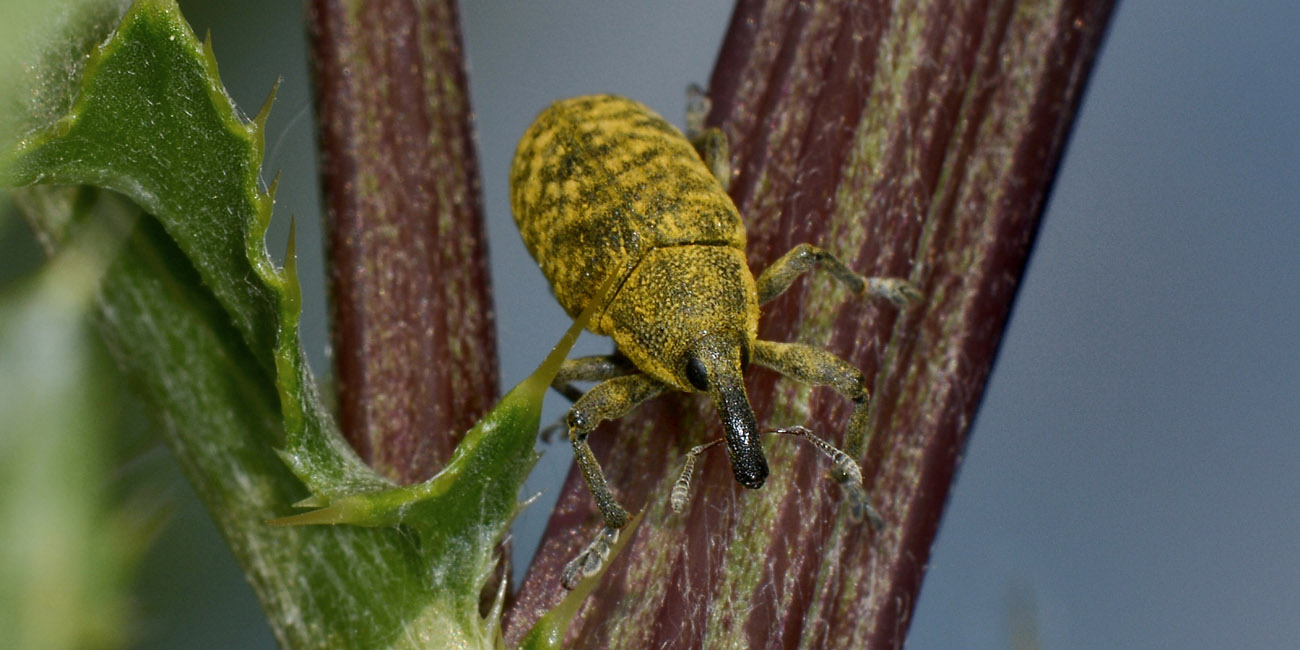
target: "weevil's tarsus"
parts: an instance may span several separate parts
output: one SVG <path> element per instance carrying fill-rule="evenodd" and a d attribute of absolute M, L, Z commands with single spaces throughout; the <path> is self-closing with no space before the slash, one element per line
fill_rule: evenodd
<path fill-rule="evenodd" d="M 881 531 L 885 525 L 885 521 L 882 515 L 874 508 L 864 487 L 859 483 L 840 483 L 845 494 L 851 519 L 856 522 L 866 519 L 874 531 Z"/>
<path fill-rule="evenodd" d="M 593 576 L 599 572 L 608 558 L 611 550 L 619 539 L 619 527 L 605 526 L 587 546 L 584 550 L 565 566 L 561 575 L 561 581 L 564 588 L 571 590 L 575 588 L 583 578 Z"/>
<path fill-rule="evenodd" d="M 690 83 L 686 90 L 685 136 L 693 141 L 701 135 L 705 129 L 705 121 L 712 108 L 711 101 L 703 87 L 695 83 Z"/>
<path fill-rule="evenodd" d="M 900 307 L 919 300 L 921 296 L 919 292 L 911 283 L 899 278 L 877 277 L 869 277 L 867 281 L 866 296 L 883 298 Z"/>
<path fill-rule="evenodd" d="M 781 294 L 800 276 L 815 268 L 821 268 L 854 293 L 862 297 L 885 298 L 895 305 L 902 306 L 919 298 L 920 294 L 908 281 L 899 278 L 877 277 L 865 277 L 855 272 L 835 256 L 821 248 L 804 242 L 796 246 L 768 267 L 756 280 L 759 303 L 765 304 Z"/>
<path fill-rule="evenodd" d="M 713 176 L 719 183 L 724 191 L 729 191 L 732 175 L 729 142 L 723 132 L 714 126 L 703 130 L 697 137 L 691 139 L 692 145 Z"/>
<path fill-rule="evenodd" d="M 724 191 L 729 191 L 732 174 L 729 141 L 725 134 L 717 127 L 705 127 L 705 121 L 711 109 L 711 102 L 703 88 L 696 84 L 691 84 L 687 90 L 687 104 L 685 118 L 685 135 Z"/>

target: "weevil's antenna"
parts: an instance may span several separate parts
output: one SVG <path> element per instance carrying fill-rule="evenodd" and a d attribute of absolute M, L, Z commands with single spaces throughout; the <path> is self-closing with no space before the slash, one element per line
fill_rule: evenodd
<path fill-rule="evenodd" d="M 813 433 L 806 427 L 794 426 L 770 431 L 764 433 L 789 435 L 805 439 L 829 458 L 834 466 L 830 474 L 845 492 L 849 506 L 851 518 L 855 521 L 868 520 L 875 530 L 884 526 L 884 519 L 871 504 L 862 481 L 862 471 L 860 465 L 848 454 Z M 681 513 L 689 496 L 690 485 L 694 469 L 700 454 L 724 441 L 720 438 L 707 443 L 695 446 L 687 452 L 684 467 L 670 494 L 670 504 L 674 513 Z"/>
<path fill-rule="evenodd" d="M 690 482 L 697 459 L 704 451 L 724 441 L 720 438 L 707 443 L 695 446 L 687 452 L 685 465 L 681 474 L 675 483 L 670 496 L 670 503 L 674 513 L 680 513 L 684 507 L 689 495 Z"/>
<path fill-rule="evenodd" d="M 850 515 L 854 521 L 868 520 L 874 529 L 878 530 L 884 526 L 884 519 L 871 504 L 862 481 L 862 471 L 860 466 L 851 456 L 812 433 L 809 429 L 801 426 L 776 429 L 770 433 L 791 435 L 803 438 L 807 440 L 832 460 L 834 467 L 831 476 L 845 492 L 850 508 Z"/>

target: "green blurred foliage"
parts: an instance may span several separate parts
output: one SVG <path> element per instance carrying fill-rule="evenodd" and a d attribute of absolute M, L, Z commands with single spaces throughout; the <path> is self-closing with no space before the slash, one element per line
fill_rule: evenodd
<path fill-rule="evenodd" d="M 124 644 L 132 635 L 131 576 L 159 520 L 163 502 L 146 489 L 149 472 L 140 466 L 125 472 L 124 460 L 140 451 L 140 430 L 122 407 L 131 403 L 91 324 L 91 309 L 101 274 L 121 243 L 121 233 L 106 230 L 115 217 L 120 226 L 123 212 L 105 219 L 91 222 L 45 266 L 0 283 L 0 423 L 0 563 L 0 647 L 29 649 L 110 648 Z"/>
<path fill-rule="evenodd" d="M 586 318 L 579 319 L 543 365 L 468 433 L 443 471 L 422 485 L 395 487 L 360 462 L 341 437 L 319 399 L 299 341 L 300 299 L 291 227 L 283 269 L 271 262 L 264 243 L 274 193 L 260 179 L 268 101 L 252 120 L 236 107 L 221 84 L 212 47 L 196 38 L 171 0 L 139 0 L 117 24 L 118 2 L 71 2 L 51 10 L 47 22 L 55 36 L 35 40 L 11 98 L 21 99 L 0 145 L 0 182 L 19 187 L 19 206 L 39 241 L 55 253 L 55 263 L 36 273 L 35 289 L 16 289 L 0 320 L 6 335 L 4 412 L 14 423 L 16 446 L 11 484 L 3 483 L 11 531 L 23 531 L 7 561 L 17 620 L 8 621 L 16 647 L 110 647 L 126 638 L 125 576 L 156 519 L 156 498 L 106 507 L 111 492 L 98 486 L 111 472 L 111 422 L 96 383 L 115 384 L 86 351 L 87 313 L 244 567 L 280 642 L 293 647 L 425 647 L 432 638 L 466 647 L 497 647 L 504 583 L 492 581 L 500 543 L 518 509 L 518 489 L 532 466 L 541 398 Z M 62 608 L 26 607 L 27 592 L 58 593 Z M 275 526 L 266 520 L 279 515 L 279 523 L 358 524 L 354 526 Z M 298 517 L 283 518 L 292 505 L 321 508 Z M 496 593 L 491 613 L 479 612 L 484 592 Z M 90 482 L 69 491 L 64 471 Z M 71 616 L 83 625 L 56 624 Z"/>

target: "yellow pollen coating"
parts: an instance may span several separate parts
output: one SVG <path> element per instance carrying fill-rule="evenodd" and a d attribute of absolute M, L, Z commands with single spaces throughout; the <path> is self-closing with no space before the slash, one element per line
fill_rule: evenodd
<path fill-rule="evenodd" d="M 744 488 L 761 489 L 770 473 L 759 428 L 746 394 L 743 373 L 750 361 L 806 383 L 833 388 L 853 404 L 845 436 L 855 454 L 866 447 L 870 430 L 868 381 L 861 371 L 828 351 L 802 344 L 757 340 L 758 304 L 780 295 L 803 273 L 819 267 L 858 295 L 883 297 L 900 306 L 921 296 L 911 284 L 899 278 L 861 276 L 825 249 L 806 243 L 794 247 L 755 279 L 746 263 L 744 229 L 737 210 L 717 178 L 730 178 L 726 139 L 718 129 L 700 129 L 694 146 L 676 129 L 640 103 L 603 94 L 559 101 L 542 112 L 520 140 L 511 171 L 511 203 L 522 238 L 569 315 L 578 315 L 606 285 L 616 288 L 595 311 L 587 328 L 614 339 L 619 353 L 572 359 L 563 363 L 552 386 L 572 397 L 575 382 L 597 382 L 575 400 L 565 420 L 576 461 L 605 523 L 599 534 L 561 571 L 561 583 L 568 588 L 598 571 L 630 517 L 613 492 L 587 439 L 601 422 L 621 417 L 639 404 L 671 390 L 708 392 L 719 416 L 734 477 Z M 854 457 L 801 428 L 777 431 L 804 436 L 834 461 L 831 477 L 843 487 L 851 518 L 882 526 L 884 520 L 872 507 Z M 695 458 L 713 443 L 688 451 L 686 469 L 673 487 L 672 506 L 678 511 L 685 499 Z"/>
<path fill-rule="evenodd" d="M 739 344 L 754 341 L 758 310 L 753 277 L 744 261 L 745 231 L 733 202 L 681 132 L 639 102 L 599 94 L 558 101 L 542 112 L 520 140 L 511 170 L 511 206 L 524 243 L 541 268 L 562 307 L 573 317 L 582 311 L 610 273 L 620 275 L 623 286 L 591 321 L 590 330 L 613 337 L 622 352 L 645 373 L 684 390 L 691 390 L 682 372 L 682 355 L 701 334 L 726 332 Z"/>

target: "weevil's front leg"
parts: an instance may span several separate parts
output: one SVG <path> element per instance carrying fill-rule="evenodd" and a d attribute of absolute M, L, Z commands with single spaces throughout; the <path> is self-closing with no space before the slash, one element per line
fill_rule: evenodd
<path fill-rule="evenodd" d="M 583 395 L 585 391 L 575 386 L 573 382 L 597 382 L 638 372 L 635 366 L 622 355 L 593 355 L 564 361 L 551 383 L 551 387 L 571 402 L 577 402 Z M 567 425 L 567 415 L 540 430 L 539 437 L 545 442 L 550 443 L 555 433 Z"/>
<path fill-rule="evenodd" d="M 766 303 L 784 292 L 799 276 L 815 267 L 820 266 L 855 293 L 871 297 L 882 297 L 897 305 L 901 306 L 921 296 L 910 283 L 900 278 L 864 277 L 856 273 L 832 254 L 811 244 L 803 243 L 790 250 L 762 273 L 756 280 L 759 303 Z"/>
<path fill-rule="evenodd" d="M 850 512 L 856 521 L 866 517 L 875 527 L 880 527 L 884 521 L 871 505 L 861 481 L 861 472 L 854 459 L 860 456 L 865 449 L 869 432 L 869 397 L 865 378 L 861 371 L 832 353 L 823 349 L 796 343 L 780 343 L 760 340 L 755 342 L 752 352 L 752 363 L 769 368 L 799 381 L 817 386 L 829 386 L 852 401 L 853 407 L 845 437 L 845 452 L 822 442 L 823 450 L 837 463 L 831 476 L 845 491 L 850 507 Z"/>
<path fill-rule="evenodd" d="M 613 528 L 622 528 L 628 517 L 627 512 L 617 503 L 608 487 L 606 479 L 587 441 L 588 436 L 600 422 L 621 417 L 643 402 L 668 390 L 668 386 L 646 375 L 638 373 L 603 381 L 585 393 L 574 405 L 568 413 L 569 436 L 575 452 L 575 457 L 607 525 Z"/>
<path fill-rule="evenodd" d="M 618 531 L 628 522 L 628 513 L 617 501 L 609 487 L 607 480 L 587 441 L 589 435 L 601 421 L 619 418 L 643 402 L 668 390 L 668 386 L 643 374 L 633 374 L 610 379 L 599 383 L 578 399 L 568 414 L 569 435 L 575 454 L 575 458 L 605 522 L 605 526 L 592 542 L 562 570 L 562 584 L 571 590 L 582 577 L 594 574 L 599 570 L 618 536 Z"/>

